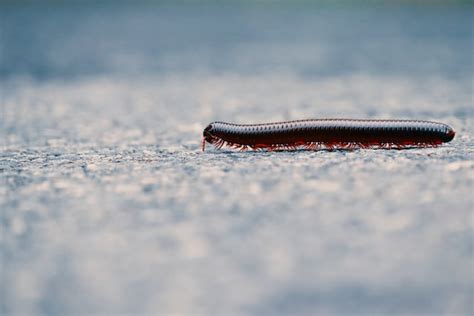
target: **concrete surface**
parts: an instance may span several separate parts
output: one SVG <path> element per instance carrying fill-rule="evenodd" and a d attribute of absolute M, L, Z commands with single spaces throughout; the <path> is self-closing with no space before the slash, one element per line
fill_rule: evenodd
<path fill-rule="evenodd" d="M 16 315 L 52 314 L 269 315 L 345 315 L 352 314 L 467 315 L 473 313 L 473 157 L 472 56 L 464 51 L 472 45 L 472 31 L 465 31 L 473 8 L 444 10 L 408 8 L 399 12 L 343 9 L 262 11 L 209 10 L 201 21 L 194 8 L 141 10 L 45 9 L 6 8 L 6 51 L 2 71 L 2 149 L 0 153 L 0 277 L 0 313 Z M 438 148 L 402 150 L 309 151 L 266 153 L 199 150 L 202 130 L 210 121 L 259 122 L 321 117 L 428 119 L 448 123 L 458 132 L 454 141 Z M 203 33 L 204 49 L 178 54 L 185 42 Z M 131 45 L 139 35 L 145 38 L 140 56 L 125 50 L 118 38 Z M 149 63 L 156 47 L 148 43 L 151 27 L 158 33 L 158 65 Z M 9 32 L 21 19 L 26 23 L 16 40 Z M 124 69 L 101 61 L 128 60 Z M 53 32 L 51 37 L 33 41 L 43 30 Z M 361 33 L 364 39 L 353 53 L 344 50 L 356 44 Z M 286 18 L 296 22 L 286 29 L 277 27 Z M 73 31 L 54 27 L 59 18 L 59 25 L 74 25 Z M 84 65 L 95 64 L 105 66 L 91 71 Z M 117 32 L 116 25 L 122 25 L 130 33 Z M 172 27 L 168 38 L 160 27 Z M 239 34 L 239 21 L 248 26 Z M 221 34 L 218 26 L 229 19 Z M 328 30 L 316 33 L 325 24 Z M 23 55 L 14 55 L 23 46 Z M 200 40 L 189 45 L 199 47 Z"/>

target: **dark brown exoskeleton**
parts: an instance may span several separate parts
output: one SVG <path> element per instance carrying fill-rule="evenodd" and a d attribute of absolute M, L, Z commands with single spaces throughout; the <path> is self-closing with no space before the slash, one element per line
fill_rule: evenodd
<path fill-rule="evenodd" d="M 314 150 L 322 148 L 331 149 L 376 148 L 394 148 L 399 149 L 411 147 L 434 147 L 454 139 L 455 131 L 449 126 L 442 123 L 418 120 L 379 120 L 357 119 L 313 119 L 305 120 L 258 124 L 237 124 L 221 122 L 210 123 L 203 131 L 202 149 L 204 150 L 206 141 L 219 149 L 224 146 L 245 150 L 250 148 L 256 150 L 293 150 L 299 148 Z"/>

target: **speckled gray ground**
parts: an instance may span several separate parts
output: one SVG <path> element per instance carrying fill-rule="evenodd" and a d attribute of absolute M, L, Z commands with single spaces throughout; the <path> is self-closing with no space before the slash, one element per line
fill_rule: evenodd
<path fill-rule="evenodd" d="M 2 66 L 2 149 L 0 155 L 0 278 L 0 314 L 120 314 L 235 315 L 393 314 L 398 315 L 473 314 L 473 173 L 474 117 L 472 102 L 472 30 L 465 28 L 471 23 L 472 7 L 382 9 L 273 7 L 209 7 L 201 12 L 197 7 L 81 8 L 3 7 L 5 59 Z M 458 131 L 453 142 L 436 149 L 330 151 L 261 153 L 199 150 L 202 128 L 212 120 L 256 122 L 321 117 L 429 119 L 448 123 Z M 283 28 L 280 23 L 284 19 L 295 22 Z M 23 28 L 12 30 L 24 20 Z"/>

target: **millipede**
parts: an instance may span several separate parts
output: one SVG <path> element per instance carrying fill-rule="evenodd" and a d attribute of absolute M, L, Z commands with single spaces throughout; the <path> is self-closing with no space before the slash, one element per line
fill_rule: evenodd
<path fill-rule="evenodd" d="M 355 119 L 308 119 L 280 122 L 256 124 L 238 124 L 222 122 L 212 122 L 203 131 L 202 149 L 204 152 L 206 142 L 211 144 L 220 149 L 225 146 L 243 151 L 248 149 L 257 150 L 294 150 L 301 149 L 312 150 L 325 149 L 329 150 L 338 149 L 372 148 L 401 149 L 415 147 L 436 147 L 443 143 L 451 141 L 454 137 L 455 131 L 449 126 L 443 123 L 420 120 Z"/>

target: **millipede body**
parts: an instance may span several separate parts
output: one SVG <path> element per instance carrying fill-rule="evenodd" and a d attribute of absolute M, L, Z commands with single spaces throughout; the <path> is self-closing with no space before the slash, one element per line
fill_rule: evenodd
<path fill-rule="evenodd" d="M 295 150 L 300 148 L 309 150 L 324 149 L 380 148 L 395 148 L 399 149 L 413 147 L 434 147 L 454 139 L 455 131 L 449 126 L 442 123 L 418 120 L 385 120 L 353 119 L 309 119 L 281 122 L 257 124 L 238 124 L 222 122 L 212 122 L 203 131 L 202 151 L 204 151 L 206 142 L 212 144 L 218 149 L 226 146 L 242 150 L 252 149 L 257 150 Z"/>

